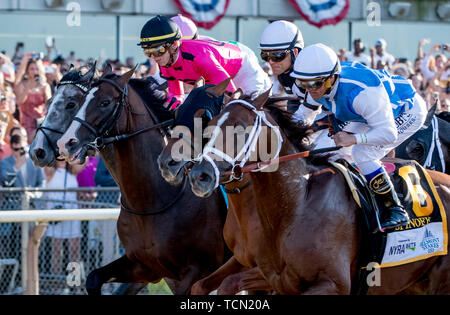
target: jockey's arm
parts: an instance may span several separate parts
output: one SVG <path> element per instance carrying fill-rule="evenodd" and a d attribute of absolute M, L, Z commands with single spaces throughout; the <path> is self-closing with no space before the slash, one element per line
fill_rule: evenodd
<path fill-rule="evenodd" d="M 383 145 L 390 144 L 396 141 L 398 134 L 393 114 L 391 102 L 387 93 L 383 86 L 376 87 L 368 87 L 362 91 L 354 98 L 353 105 L 355 112 L 363 117 L 367 122 L 370 129 L 365 133 L 356 133 L 355 135 L 357 144 L 370 145 Z"/>
<path fill-rule="evenodd" d="M 301 121 L 305 124 L 309 126 L 310 126 L 314 123 L 316 116 L 322 112 L 322 105 L 314 100 L 311 96 L 312 95 L 307 94 L 307 96 L 305 100 L 302 105 L 299 106 L 298 110 L 294 113 L 293 117 L 294 121 Z"/>
<path fill-rule="evenodd" d="M 168 97 L 165 106 L 167 105 L 169 109 L 173 110 L 174 109 L 178 107 L 184 100 L 184 91 L 183 82 L 179 80 L 169 78 L 167 82 L 168 82 Z"/>

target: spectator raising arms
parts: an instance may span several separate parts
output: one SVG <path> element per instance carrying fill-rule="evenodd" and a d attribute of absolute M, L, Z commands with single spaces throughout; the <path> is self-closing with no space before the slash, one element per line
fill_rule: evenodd
<path fill-rule="evenodd" d="M 45 102 L 51 97 L 51 90 L 46 80 L 45 73 L 41 59 L 33 54 L 26 54 L 23 58 L 16 76 L 15 89 L 17 103 L 19 107 L 21 125 L 26 129 L 29 143 L 33 141 L 37 127 L 41 119 L 45 118 L 46 110 Z"/>

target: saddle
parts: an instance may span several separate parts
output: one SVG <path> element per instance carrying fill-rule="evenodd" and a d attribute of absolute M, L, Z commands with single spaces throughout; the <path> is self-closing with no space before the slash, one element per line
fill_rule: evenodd
<path fill-rule="evenodd" d="M 372 233 L 379 225 L 379 218 L 381 206 L 377 204 L 376 200 L 364 176 L 352 165 L 345 160 L 341 159 L 330 163 L 341 172 L 346 179 L 354 199 L 361 209 L 362 244 L 360 254 L 358 275 L 352 290 L 352 294 L 365 294 L 368 290 L 367 277 L 371 271 L 366 268 L 369 264 L 377 263 L 381 268 L 396 266 L 438 255 L 447 255 L 447 231 L 445 211 L 431 179 L 424 169 L 415 161 L 388 159 L 383 160 L 390 167 L 386 167 L 398 196 L 410 218 L 410 224 L 387 233 Z"/>

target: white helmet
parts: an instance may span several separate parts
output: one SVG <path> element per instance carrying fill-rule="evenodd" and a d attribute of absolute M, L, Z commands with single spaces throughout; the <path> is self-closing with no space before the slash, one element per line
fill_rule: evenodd
<path fill-rule="evenodd" d="M 334 74 L 339 74 L 341 70 L 339 58 L 332 48 L 320 43 L 305 47 L 298 55 L 295 61 L 292 73 L 289 75 L 295 78 L 308 80 L 316 78 L 329 77 Z"/>
<path fill-rule="evenodd" d="M 178 15 L 171 18 L 172 21 L 176 23 L 179 27 L 182 35 L 181 39 L 196 39 L 198 36 L 198 30 L 194 22 L 190 19 L 180 14 L 178 14 Z"/>
<path fill-rule="evenodd" d="M 264 50 L 270 50 L 293 49 L 294 47 L 298 48 L 303 49 L 304 43 L 302 34 L 296 25 L 290 22 L 283 20 L 279 20 L 273 22 L 266 27 L 261 35 L 259 49 Z"/>

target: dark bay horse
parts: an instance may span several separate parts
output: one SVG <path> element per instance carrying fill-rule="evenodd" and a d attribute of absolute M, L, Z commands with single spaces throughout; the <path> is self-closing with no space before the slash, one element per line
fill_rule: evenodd
<path fill-rule="evenodd" d="M 122 207 L 118 222 L 118 235 L 127 253 L 117 260 L 90 273 L 85 284 L 89 294 L 99 294 L 102 283 L 109 282 L 145 283 L 158 281 L 163 277 L 178 281 L 174 294 L 188 294 L 193 282 L 208 275 L 223 263 L 226 253 L 225 243 L 221 234 L 226 213 L 225 204 L 218 201 L 223 197 L 216 193 L 209 199 L 203 200 L 194 196 L 190 190 L 186 189 L 186 183 L 176 186 L 168 185 L 157 173 L 156 158 L 164 146 L 166 139 L 164 127 L 159 122 L 163 114 L 157 116 L 154 111 L 145 105 L 135 90 L 128 84 L 134 70 L 120 76 L 107 73 L 94 83 L 78 113 L 63 137 L 57 142 L 59 151 L 74 161 L 83 159 L 84 147 L 88 144 L 99 147 L 102 156 L 111 174 L 119 185 L 122 193 Z M 123 134 L 132 135 L 128 140 L 115 141 L 104 148 L 96 139 L 106 140 Z M 167 112 L 162 107 L 163 99 L 159 102 L 151 105 L 158 106 L 161 113 Z M 74 125 L 80 125 L 82 120 L 82 126 L 74 133 Z"/>
<path fill-rule="evenodd" d="M 250 173 L 258 213 L 263 230 L 256 258 L 256 263 L 270 287 L 280 294 L 349 294 L 356 279 L 361 241 L 362 231 L 359 208 L 354 200 L 343 176 L 340 172 L 323 172 L 318 175 L 309 175 L 330 166 L 322 159 L 300 158 L 275 165 L 275 169 Z M 235 152 L 248 152 L 254 149 L 254 137 L 264 140 L 260 143 L 278 148 L 280 157 L 294 153 L 303 145 L 306 152 L 309 148 L 300 140 L 306 136 L 307 129 L 297 125 L 293 125 L 290 118 L 286 118 L 278 138 L 273 139 L 270 132 L 258 134 L 259 127 L 264 127 L 275 130 L 278 125 L 273 118 L 274 114 L 269 114 L 262 108 L 265 102 L 259 98 L 251 104 L 239 100 L 229 103 L 220 114 L 210 121 L 212 139 L 205 147 L 199 162 L 192 167 L 189 177 L 193 191 L 200 196 L 208 196 L 218 184 L 227 180 L 230 171 L 235 170 L 237 162 L 246 162 L 247 154 L 241 161 L 235 161 L 236 156 L 228 156 L 218 148 L 226 148 L 230 138 L 217 136 L 226 134 L 226 129 L 238 126 L 255 130 L 253 137 L 249 136 L 244 144 L 231 144 Z M 404 265 L 380 269 L 381 286 L 369 288 L 369 294 L 427 293 L 432 294 L 450 294 L 450 259 L 448 255 L 434 257 Z M 448 216 L 450 209 L 450 189 L 439 184 L 438 191 Z M 300 142 L 295 146 L 286 138 L 295 134 Z"/>
<path fill-rule="evenodd" d="M 435 115 L 435 113 L 438 103 L 437 101 L 430 109 L 423 127 L 397 147 L 395 150 L 395 157 L 403 159 L 410 159 L 415 160 L 426 168 L 450 174 L 450 122 L 447 121 Z"/>
<path fill-rule="evenodd" d="M 59 153 L 56 143 L 57 141 L 67 129 L 84 101 L 92 83 L 96 80 L 95 73 L 95 62 L 88 71 L 84 74 L 78 69 L 70 70 L 60 81 L 53 96 L 47 103 L 47 114 L 42 124 L 38 129 L 34 140 L 30 148 L 30 156 L 36 166 L 41 167 L 50 166 L 54 164 L 59 155 Z M 138 90 L 142 98 L 151 102 L 155 98 L 153 94 L 158 95 L 158 100 L 161 95 L 157 82 L 148 78 L 147 80 L 135 79 L 131 79 L 129 83 Z M 126 288 L 121 286 L 120 291 L 126 294 L 137 294 L 146 284 L 135 283 L 130 285 Z M 169 279 L 165 279 L 170 288 L 175 292 L 176 283 Z M 106 146 L 103 150 L 103 154 L 108 155 L 111 146 Z M 106 67 L 107 71 L 111 71 L 111 67 Z"/>
<path fill-rule="evenodd" d="M 247 173 L 241 180 L 232 180 L 223 185 L 230 205 L 223 230 L 224 240 L 234 254 L 224 265 L 207 277 L 195 283 L 192 289 L 192 294 L 207 294 L 216 289 L 219 294 L 231 295 L 246 290 L 266 289 L 266 283 L 263 279 L 263 285 L 255 285 L 255 281 L 247 282 L 246 279 L 256 277 L 262 279 L 262 275 L 256 267 L 255 257 L 259 245 L 262 229 L 255 207 L 254 195 L 252 190 L 250 177 Z M 211 108 L 215 106 L 222 107 L 222 101 L 218 102 L 215 99 L 230 98 L 224 102 L 235 99 L 246 98 L 239 89 L 231 95 L 225 95 L 229 80 L 224 81 L 216 85 L 203 88 L 205 82 L 200 80 L 195 83 L 194 88 L 183 104 L 184 108 L 190 107 L 190 111 L 178 111 L 173 134 L 158 158 L 158 165 L 162 175 L 169 183 L 178 184 L 185 179 L 185 169 L 195 155 L 193 150 L 181 159 L 175 159 L 173 155 L 174 145 L 187 139 L 192 143 L 201 141 L 201 139 L 195 139 L 191 129 L 189 135 L 184 133 L 182 139 L 177 132 L 183 132 L 177 127 L 188 125 L 197 118 L 203 121 L 202 116 L 207 108 L 211 112 L 211 116 L 217 115 L 221 108 Z"/>

